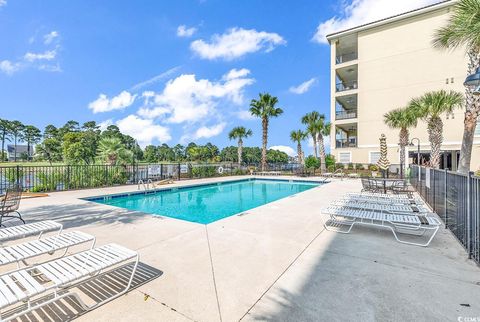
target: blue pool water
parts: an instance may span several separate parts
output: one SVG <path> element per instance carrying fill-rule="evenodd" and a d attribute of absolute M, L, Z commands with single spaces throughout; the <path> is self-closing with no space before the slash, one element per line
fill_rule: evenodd
<path fill-rule="evenodd" d="M 320 183 L 272 180 L 250 179 L 246 180 L 195 186 L 162 190 L 147 194 L 142 193 L 127 195 L 94 197 L 87 200 L 118 207 L 194 222 L 206 224 L 225 218 L 288 196 L 308 190 L 319 185 Z"/>

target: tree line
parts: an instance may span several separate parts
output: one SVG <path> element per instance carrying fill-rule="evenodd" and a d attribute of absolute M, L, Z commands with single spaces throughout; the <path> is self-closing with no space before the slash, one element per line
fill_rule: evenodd
<path fill-rule="evenodd" d="M 95 121 L 86 122 L 81 125 L 76 121 L 72 120 L 58 128 L 51 124 L 46 126 L 43 132 L 39 129 L 32 125 L 25 125 L 18 121 L 12 121 L 0 119 L 0 129 L 2 148 L 2 160 L 6 159 L 5 142 L 12 142 L 16 148 L 19 141 L 27 142 L 29 152 L 32 145 L 36 145 L 35 160 L 44 160 L 50 162 L 62 162 L 70 164 L 93 164 L 98 162 L 115 165 L 131 163 L 135 160 L 150 162 L 180 162 L 184 161 L 199 162 L 232 162 L 261 164 L 261 169 L 265 170 L 268 163 L 285 163 L 289 161 L 288 155 L 284 152 L 267 148 L 268 144 L 268 132 L 271 119 L 278 117 L 283 113 L 283 109 L 278 106 L 278 98 L 267 93 L 260 93 L 257 99 L 251 99 L 249 111 L 252 115 L 260 119 L 262 127 L 262 147 L 244 147 L 244 139 L 253 136 L 252 130 L 239 126 L 233 128 L 228 134 L 228 139 L 237 141 L 237 147 L 229 146 L 220 150 L 217 146 L 211 143 L 200 145 L 192 142 L 185 146 L 180 144 L 171 147 L 165 143 L 158 146 L 148 145 L 143 151 L 132 136 L 123 134 L 116 125 L 110 125 L 103 132 Z M 309 136 L 313 139 L 315 159 L 325 168 L 326 164 L 324 137 L 329 135 L 330 125 L 325 119 L 325 115 L 314 111 L 305 115 L 301 120 L 306 126 L 306 131 L 300 130 L 291 133 L 291 139 L 298 144 L 298 162 L 304 164 L 305 159 L 301 147 L 301 142 Z M 18 158 L 15 152 L 14 161 Z"/>
<path fill-rule="evenodd" d="M 229 146 L 222 149 L 211 143 L 200 145 L 192 142 L 185 146 L 180 144 L 171 147 L 165 143 L 158 146 L 148 145 L 142 150 L 133 137 L 122 133 L 116 125 L 110 125 L 103 132 L 95 121 L 89 121 L 82 124 L 73 120 L 67 122 L 61 127 L 57 127 L 51 124 L 46 126 L 43 131 L 32 125 L 25 125 L 18 121 L 11 121 L 0 118 L 1 161 L 7 161 L 6 144 L 11 143 L 17 151 L 18 142 L 26 142 L 28 151 L 35 145 L 35 156 L 27 154 L 18 157 L 15 152 L 13 161 L 20 159 L 24 161 L 46 161 L 50 163 L 84 164 L 89 165 L 98 163 L 114 165 L 121 164 L 129 164 L 140 161 L 151 162 L 240 162 L 259 164 L 262 160 L 262 150 L 257 147 L 242 147 L 240 160 L 237 147 Z M 287 163 L 289 159 L 288 155 L 284 152 L 268 149 L 266 163 Z M 238 127 L 232 131 L 238 131 Z"/>

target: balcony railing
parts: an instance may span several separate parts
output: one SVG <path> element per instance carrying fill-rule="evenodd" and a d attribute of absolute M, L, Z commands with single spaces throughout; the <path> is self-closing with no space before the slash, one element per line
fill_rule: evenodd
<path fill-rule="evenodd" d="M 341 82 L 336 84 L 336 92 L 340 92 L 357 89 L 358 88 L 358 84 L 357 80 L 355 80 L 353 81 Z"/>
<path fill-rule="evenodd" d="M 354 52 L 350 53 L 349 53 L 336 56 L 336 64 L 340 64 L 355 60 L 358 58 L 358 53 Z"/>
<path fill-rule="evenodd" d="M 357 109 L 350 109 L 352 110 L 348 110 L 336 111 L 336 120 L 340 120 L 357 118 Z"/>
<path fill-rule="evenodd" d="M 355 137 L 350 137 L 347 139 L 336 139 L 336 148 L 346 148 L 357 147 L 357 138 Z"/>

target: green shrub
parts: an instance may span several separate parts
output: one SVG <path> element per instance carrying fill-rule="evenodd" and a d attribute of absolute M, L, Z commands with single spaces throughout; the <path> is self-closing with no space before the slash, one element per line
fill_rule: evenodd
<path fill-rule="evenodd" d="M 326 168 L 329 169 L 333 166 L 334 169 L 335 165 L 335 159 L 334 155 L 328 154 L 326 157 L 326 162 L 325 160 L 326 166 Z"/>
<path fill-rule="evenodd" d="M 370 165 L 369 166 L 369 170 L 372 171 L 378 171 L 379 169 L 377 165 L 372 164 Z"/>
<path fill-rule="evenodd" d="M 233 175 L 244 175 L 247 173 L 241 169 L 237 168 L 233 171 Z"/>
<path fill-rule="evenodd" d="M 364 170 L 365 169 L 363 165 L 358 163 L 356 165 L 356 169 L 359 170 Z"/>
<path fill-rule="evenodd" d="M 476 176 L 480 177 L 480 170 L 478 170 L 475 172 L 475 176 Z"/>
<path fill-rule="evenodd" d="M 305 167 L 309 169 L 316 169 L 320 168 L 320 162 L 316 157 L 312 156 L 308 156 L 305 160 Z"/>
<path fill-rule="evenodd" d="M 355 169 L 354 168 L 354 164 L 353 163 L 349 163 L 348 165 L 348 169 L 351 170 Z"/>
<path fill-rule="evenodd" d="M 344 169 L 345 168 L 344 164 L 340 163 L 337 163 L 336 165 L 336 169 Z"/>
<path fill-rule="evenodd" d="M 215 177 L 217 174 L 217 167 L 213 166 L 199 166 L 197 167 L 192 167 L 191 173 L 193 178 L 202 178 Z"/>

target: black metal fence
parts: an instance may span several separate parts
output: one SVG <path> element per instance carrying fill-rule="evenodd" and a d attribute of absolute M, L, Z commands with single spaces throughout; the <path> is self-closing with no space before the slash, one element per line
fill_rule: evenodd
<path fill-rule="evenodd" d="M 180 180 L 250 174 L 250 170 L 254 171 L 260 167 L 256 164 L 239 166 L 235 163 L 223 163 L 180 163 L 158 164 L 140 164 L 120 166 L 100 165 L 64 165 L 42 166 L 6 166 L 0 167 L 0 194 L 4 193 L 6 189 L 16 183 L 21 184 L 25 190 L 33 192 L 43 192 L 102 187 L 129 184 L 137 184 L 140 180 L 147 184 L 148 180 L 155 181 L 166 179 Z M 268 164 L 267 171 L 278 171 L 284 174 L 294 174 L 299 164 Z"/>
<path fill-rule="evenodd" d="M 471 258 L 480 264 L 480 177 L 475 176 L 471 173 L 464 175 L 446 170 L 441 170 L 422 167 L 415 165 L 411 165 L 410 182 L 425 200 L 440 217 L 443 221 L 445 225 L 456 237 L 465 248 Z"/>

